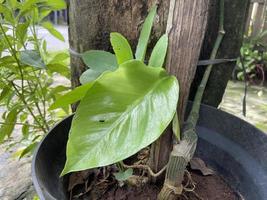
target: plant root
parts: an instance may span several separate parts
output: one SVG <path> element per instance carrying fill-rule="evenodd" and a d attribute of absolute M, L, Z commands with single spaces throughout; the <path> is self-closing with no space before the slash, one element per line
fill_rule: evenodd
<path fill-rule="evenodd" d="M 135 169 L 141 169 L 146 170 L 149 174 L 150 175 L 153 177 L 157 177 L 161 175 L 167 168 L 167 165 L 163 167 L 160 171 L 156 173 L 154 172 L 153 171 L 148 165 L 134 165 L 136 164 L 132 165 L 127 165 L 122 162 L 123 166 L 124 167 L 128 169 L 130 168 Z"/>

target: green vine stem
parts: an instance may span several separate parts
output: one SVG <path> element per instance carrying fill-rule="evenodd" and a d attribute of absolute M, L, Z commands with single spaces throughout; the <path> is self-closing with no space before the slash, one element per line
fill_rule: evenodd
<path fill-rule="evenodd" d="M 182 182 L 183 180 L 186 167 L 192 158 L 196 149 L 197 141 L 198 138 L 195 129 L 199 116 L 199 111 L 203 94 L 211 72 L 213 65 L 209 65 L 206 70 L 201 82 L 196 93 L 192 108 L 188 118 L 183 129 L 182 139 L 180 143 L 175 145 L 171 153 L 168 165 L 164 184 L 162 189 L 158 197 L 159 200 L 172 200 L 177 199 L 177 196 L 181 195 L 183 190 Z M 224 27 L 224 0 L 220 0 L 220 13 L 219 28 L 218 35 L 211 54 L 210 59 L 215 59 L 219 48 L 223 38 L 225 34 Z"/>

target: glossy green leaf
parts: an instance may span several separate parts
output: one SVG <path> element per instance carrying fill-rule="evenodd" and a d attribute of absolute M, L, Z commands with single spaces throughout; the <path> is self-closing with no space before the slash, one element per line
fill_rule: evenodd
<path fill-rule="evenodd" d="M 49 110 L 51 110 L 59 108 L 65 107 L 73 103 L 75 103 L 83 98 L 89 89 L 92 87 L 93 83 L 88 83 L 81 86 L 77 87 L 71 91 L 58 98 L 50 107 Z"/>
<path fill-rule="evenodd" d="M 115 55 L 105 51 L 97 50 L 91 50 L 83 53 L 82 56 L 83 61 L 87 66 L 95 71 L 102 72 L 109 70 L 114 71 L 112 70 L 116 70 L 118 66 L 117 61 Z"/>
<path fill-rule="evenodd" d="M 18 112 L 17 109 L 12 109 L 8 114 L 5 120 L 5 124 L 2 125 L 0 129 L 0 142 L 1 144 L 6 137 L 10 137 L 11 134 L 15 126 L 16 120 L 17 120 L 17 116 Z"/>
<path fill-rule="evenodd" d="M 58 39 L 64 42 L 65 40 L 63 36 L 60 32 L 56 30 L 51 22 L 43 22 L 41 25 L 51 33 L 49 34 L 51 34 Z"/>
<path fill-rule="evenodd" d="M 144 61 L 148 44 L 153 24 L 157 9 L 157 6 L 153 6 L 147 17 L 148 18 L 146 18 L 141 31 L 137 47 L 135 55 L 135 57 L 137 60 Z"/>
<path fill-rule="evenodd" d="M 121 65 L 116 71 L 106 73 L 96 80 L 93 86 L 89 89 L 87 93 L 80 103 L 73 119 L 67 146 L 67 160 L 62 175 L 71 172 L 113 164 L 127 158 L 153 142 L 160 136 L 171 121 L 175 113 L 178 99 L 178 84 L 176 78 L 168 75 L 164 69 L 160 68 L 147 67 L 141 62 L 136 60 L 132 60 Z"/>
<path fill-rule="evenodd" d="M 83 73 L 80 77 L 79 79 L 81 84 L 85 84 L 93 81 L 97 79 L 101 74 L 101 72 L 95 71 L 91 69 L 89 69 L 84 72 Z"/>
<path fill-rule="evenodd" d="M 119 65 L 125 62 L 133 59 L 133 55 L 132 50 L 127 40 L 124 36 L 119 33 L 118 33 L 115 32 L 110 34 L 110 40 L 114 51 L 117 59 L 117 61 Z"/>
<path fill-rule="evenodd" d="M 114 174 L 114 175 L 116 179 L 116 180 L 121 181 L 126 181 L 129 177 L 133 175 L 133 169 L 131 168 L 124 171 L 122 171 L 115 173 Z"/>
<path fill-rule="evenodd" d="M 41 69 L 46 67 L 45 66 L 45 65 L 40 55 L 37 51 L 33 50 L 25 50 L 20 52 L 20 60 L 23 64 L 27 65 L 37 68 Z"/>
<path fill-rule="evenodd" d="M 159 40 L 156 44 L 152 52 L 151 56 L 149 60 L 149 66 L 158 67 L 163 67 L 163 66 L 167 52 L 168 44 L 168 38 L 167 34 L 164 34 Z"/>

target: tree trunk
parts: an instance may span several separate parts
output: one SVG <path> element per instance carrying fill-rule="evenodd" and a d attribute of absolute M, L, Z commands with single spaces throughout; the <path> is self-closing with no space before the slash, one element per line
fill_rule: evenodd
<path fill-rule="evenodd" d="M 69 7 L 69 37 L 70 49 L 78 53 L 93 49 L 104 50 L 111 50 L 110 46 L 109 37 L 110 32 L 120 32 L 129 40 L 132 47 L 136 47 L 139 34 L 142 23 L 148 13 L 149 8 L 156 3 L 159 4 L 157 20 L 155 22 L 151 41 L 150 45 L 154 45 L 155 42 L 165 31 L 168 13 L 168 1 L 160 0 L 161 1 L 153 0 L 126 0 L 122 1 L 116 0 L 70 0 Z M 82 61 L 77 55 L 71 54 L 71 63 L 72 85 L 74 87 L 80 85 L 79 78 L 82 72 L 85 71 L 85 67 Z"/>
<path fill-rule="evenodd" d="M 249 0 L 225 0 L 225 30 L 226 34 L 222 44 L 217 55 L 217 58 L 237 58 L 242 44 L 243 38 L 249 6 Z M 216 65 L 213 68 L 207 85 L 205 91 L 202 102 L 209 105 L 216 107 L 220 104 L 226 87 L 228 82 L 231 77 L 232 72 L 235 66 L 235 62 L 231 62 L 233 63 L 228 63 Z M 206 34 L 202 50 L 200 59 L 209 59 L 210 54 L 215 41 L 217 36 L 218 29 L 219 7 L 219 0 L 215 0 L 211 2 L 209 14 L 208 28 Z M 195 93 L 205 71 L 205 67 L 199 66 L 194 80 L 192 86 L 191 85 L 190 99 L 193 100 Z"/>

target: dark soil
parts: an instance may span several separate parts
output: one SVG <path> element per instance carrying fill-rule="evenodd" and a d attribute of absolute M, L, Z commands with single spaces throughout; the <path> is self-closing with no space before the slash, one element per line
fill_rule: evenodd
<path fill-rule="evenodd" d="M 227 184 L 221 177 L 217 175 L 205 176 L 200 175 L 196 173 L 192 173 L 192 179 L 196 182 L 196 186 L 195 193 L 199 195 L 203 200 L 242 200 L 242 198 L 238 195 L 236 191 L 235 191 L 227 185 Z M 189 196 L 189 200 L 193 200 L 197 199 L 194 195 L 187 193 L 185 194 Z"/>
<path fill-rule="evenodd" d="M 241 200 L 237 193 L 230 188 L 221 177 L 217 175 L 203 176 L 195 172 L 191 172 L 192 180 L 196 183 L 196 187 L 194 192 L 183 192 L 183 197 L 179 200 Z M 102 193 L 101 198 L 93 198 L 96 196 L 91 194 L 83 195 L 77 199 L 85 200 L 94 199 L 94 200 L 98 199 L 105 200 L 157 200 L 157 195 L 160 191 L 160 187 L 149 185 L 145 185 L 141 187 L 131 187 L 126 185 L 120 188 L 114 181 L 112 185 L 111 183 L 107 189 Z M 93 190 L 97 189 L 93 187 Z M 99 190 L 98 194 L 99 196 Z"/>

